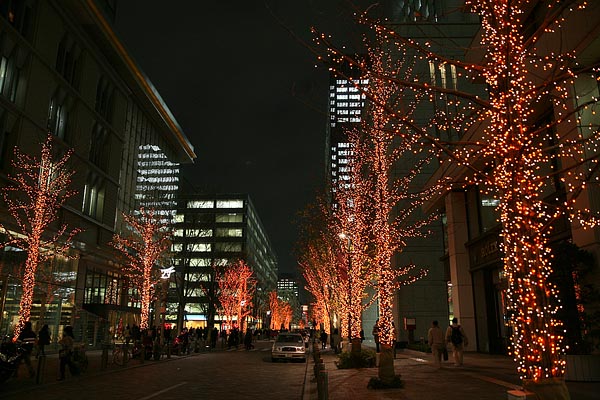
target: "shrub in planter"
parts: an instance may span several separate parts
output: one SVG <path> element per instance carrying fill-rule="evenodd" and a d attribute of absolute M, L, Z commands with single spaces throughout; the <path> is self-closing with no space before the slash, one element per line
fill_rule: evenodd
<path fill-rule="evenodd" d="M 336 366 L 340 369 L 363 368 L 372 368 L 376 366 L 376 355 L 375 351 L 368 349 L 363 348 L 360 352 L 356 353 L 350 352 L 342 352 L 338 357 L 338 361 L 336 361 Z"/>

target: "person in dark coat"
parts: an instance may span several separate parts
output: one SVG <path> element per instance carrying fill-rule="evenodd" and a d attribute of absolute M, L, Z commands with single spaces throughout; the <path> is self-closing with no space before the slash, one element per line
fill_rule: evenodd
<path fill-rule="evenodd" d="M 322 343 L 322 349 L 326 349 L 326 346 L 328 334 L 323 330 L 320 335 L 320 339 Z"/>
<path fill-rule="evenodd" d="M 254 347 L 252 344 L 252 333 L 250 329 L 247 329 L 244 337 L 244 341 L 245 349 L 248 350 L 252 349 Z"/>
<path fill-rule="evenodd" d="M 17 339 L 22 342 L 22 346 L 24 350 L 23 359 L 29 371 L 30 377 L 35 377 L 35 371 L 31 363 L 31 355 L 33 351 L 37 337 L 37 336 L 33 330 L 31 322 L 27 321 Z"/>
<path fill-rule="evenodd" d="M 74 345 L 74 335 L 72 326 L 65 326 L 63 330 L 63 334 L 62 338 L 59 342 L 61 348 L 59 352 L 60 366 L 59 368 L 60 372 L 60 376 L 58 380 L 64 380 L 65 378 L 66 366 L 68 365 L 70 370 L 72 374 L 76 369 L 74 365 L 72 360 L 72 356 Z"/>
<path fill-rule="evenodd" d="M 51 336 L 50 332 L 49 327 L 46 323 L 41 329 L 38 334 L 38 355 L 44 355 L 45 357 L 45 346 L 50 344 L 51 340 Z"/>

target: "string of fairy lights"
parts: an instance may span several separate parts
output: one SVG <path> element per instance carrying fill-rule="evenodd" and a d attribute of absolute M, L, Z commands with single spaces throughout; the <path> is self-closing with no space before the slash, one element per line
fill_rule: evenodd
<path fill-rule="evenodd" d="M 129 276 L 139 289 L 141 310 L 140 315 L 140 329 L 147 329 L 149 325 L 149 313 L 154 289 L 158 280 L 157 262 L 165 255 L 171 244 L 172 229 L 161 219 L 161 215 L 150 209 L 141 208 L 135 215 L 123 214 L 123 218 L 130 233 L 127 237 L 117 233 L 113 237 L 111 244 L 115 249 L 119 251 L 125 261 L 124 266 L 125 273 Z"/>
<path fill-rule="evenodd" d="M 239 329 L 243 330 L 242 323 L 247 316 L 251 315 L 253 306 L 252 300 L 256 288 L 254 276 L 254 271 L 242 260 L 239 261 L 227 267 L 223 273 L 218 276 L 217 281 L 219 289 L 218 297 L 222 312 L 223 317 L 228 327 L 233 327 L 235 315 Z"/>
<path fill-rule="evenodd" d="M 504 273 L 507 279 L 507 313 L 512 333 L 509 349 L 517 362 L 521 378 L 535 380 L 563 376 L 565 367 L 563 341 L 565 327 L 554 317 L 560 306 L 558 290 L 547 280 L 552 271 L 549 243 L 554 221 L 565 216 L 576 226 L 594 229 L 600 220 L 597 213 L 576 201 L 589 195 L 590 182 L 598 184 L 598 137 L 597 96 L 598 65 L 579 65 L 576 51 L 560 48 L 565 42 L 562 28 L 589 4 L 585 1 L 547 1 L 542 8 L 534 8 L 531 1 L 466 1 L 466 9 L 479 15 L 481 22 L 480 47 L 485 51 L 480 64 L 472 64 L 450 59 L 434 52 L 430 42 L 419 42 L 395 32 L 393 25 L 373 21 L 365 14 L 358 16 L 358 21 L 372 28 L 377 40 L 364 42 L 370 54 L 367 60 L 353 57 L 333 44 L 330 36 L 315 31 L 315 44 L 326 49 L 327 56 L 317 57 L 335 74 L 344 75 L 343 65 L 349 64 L 362 70 L 372 83 L 367 91 L 362 91 L 370 101 L 373 126 L 369 133 L 374 137 L 391 131 L 391 124 L 399 128 L 393 133 L 396 140 L 419 138 L 436 155 L 442 171 L 446 163 L 463 167 L 466 172 L 460 180 L 441 182 L 427 194 L 441 196 L 449 187 L 460 188 L 478 185 L 484 194 L 491 195 L 498 201 L 499 221 L 502 226 Z M 385 246 L 395 237 L 387 225 L 389 218 L 389 200 L 402 186 L 388 194 L 389 182 L 384 181 L 390 172 L 385 161 L 389 152 L 373 143 L 367 155 L 378 158 L 372 163 L 378 184 L 373 201 L 380 216 L 371 226 L 378 239 L 375 261 L 385 266 L 398 248 L 388 252 Z M 418 74 L 413 66 L 417 63 L 429 63 L 430 68 L 454 69 L 460 82 L 484 81 L 487 85 L 487 98 L 461 90 L 459 86 L 443 86 L 425 74 Z M 388 301 L 392 277 L 384 267 L 377 270 L 382 318 L 391 320 Z M 415 105 L 424 100 L 430 103 L 443 103 L 450 107 L 435 109 L 418 123 L 414 115 Z M 405 98 L 405 103 L 390 103 L 385 93 L 392 88 L 398 90 L 397 98 Z M 547 198 L 553 192 L 566 192 L 566 200 Z M 540 110 L 551 108 L 554 117 L 545 119 Z M 452 140 L 451 129 L 459 134 L 457 140 Z M 430 135 L 434 130 L 448 135 Z M 563 187 L 555 187 L 557 176 Z M 394 64 L 399 59 L 407 65 Z"/>
<path fill-rule="evenodd" d="M 270 318 L 270 328 L 276 330 L 280 329 L 282 326 L 286 329 L 290 326 L 293 316 L 293 311 L 291 306 L 288 302 L 284 300 L 279 298 L 276 291 L 270 291 L 269 294 L 269 305 L 271 313 Z"/>
<path fill-rule="evenodd" d="M 25 324 L 30 318 L 38 266 L 53 257 L 61 255 L 66 256 L 75 235 L 79 233 L 80 229 L 67 230 L 67 225 L 63 224 L 52 235 L 48 234 L 49 227 L 58 217 L 58 212 L 64 202 L 77 192 L 69 189 L 74 171 L 67 166 L 72 152 L 68 151 L 56 161 L 53 155 L 52 136 L 48 136 L 47 140 L 42 146 L 39 159 L 15 150 L 16 158 L 11 162 L 16 172 L 11 178 L 14 184 L 2 188 L 2 193 L 9 213 L 13 218 L 19 230 L 19 234 L 13 234 L 11 230 L 4 226 L 0 226 L 9 239 L 1 247 L 12 246 L 25 250 L 27 254 L 23 273 L 22 290 L 18 315 L 18 321 L 14 328 L 14 339 L 17 339 Z"/>

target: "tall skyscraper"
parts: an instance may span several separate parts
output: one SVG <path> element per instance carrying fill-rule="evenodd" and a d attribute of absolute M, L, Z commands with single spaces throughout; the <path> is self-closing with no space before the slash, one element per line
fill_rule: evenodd
<path fill-rule="evenodd" d="M 358 127 L 361 122 L 361 115 L 365 106 L 366 96 L 363 92 L 368 87 L 368 80 L 361 78 L 361 72 L 349 68 L 343 72 L 344 76 L 334 75 L 330 76 L 329 95 L 329 120 L 326 137 L 326 161 L 327 175 L 331 185 L 331 189 L 333 193 L 339 184 L 347 184 L 350 178 L 349 169 L 349 159 L 352 155 L 351 145 L 347 138 L 348 130 Z"/>

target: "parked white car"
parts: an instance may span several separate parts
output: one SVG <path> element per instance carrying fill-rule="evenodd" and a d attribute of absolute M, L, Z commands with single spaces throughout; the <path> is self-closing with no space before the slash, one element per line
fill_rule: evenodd
<path fill-rule="evenodd" d="M 299 360 L 305 363 L 306 359 L 306 347 L 304 339 L 302 335 L 298 333 L 284 332 L 278 333 L 278 335 L 272 347 L 271 355 L 273 363 L 274 362 L 280 359 L 287 360 Z"/>

